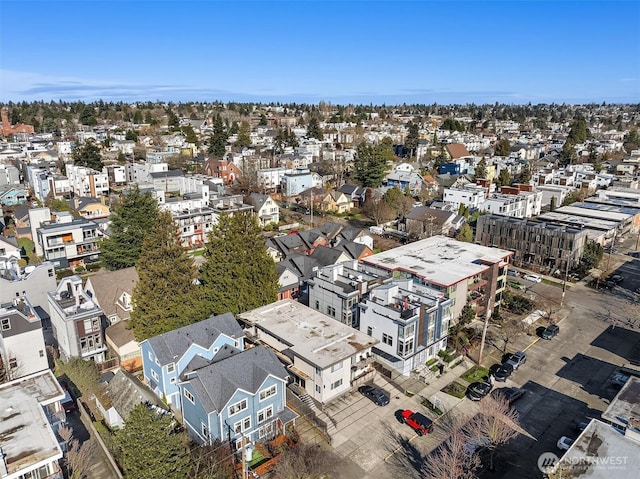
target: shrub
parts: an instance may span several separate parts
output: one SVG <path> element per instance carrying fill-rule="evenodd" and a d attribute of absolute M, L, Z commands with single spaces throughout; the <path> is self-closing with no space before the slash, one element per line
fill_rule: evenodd
<path fill-rule="evenodd" d="M 75 268 L 75 273 L 80 274 L 84 272 L 85 271 L 85 267 L 83 266 L 79 266 Z"/>
<path fill-rule="evenodd" d="M 427 399 L 424 399 L 421 404 L 426 407 L 437 415 L 439 416 L 443 415 L 443 412 Z"/>

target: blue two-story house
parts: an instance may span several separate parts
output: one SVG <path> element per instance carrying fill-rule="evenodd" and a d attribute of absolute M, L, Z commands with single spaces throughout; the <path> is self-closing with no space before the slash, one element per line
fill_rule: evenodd
<path fill-rule="evenodd" d="M 181 396 L 178 386 L 178 378 L 195 357 L 200 358 L 205 364 L 212 360 L 224 346 L 231 346 L 240 351 L 244 350 L 244 333 L 231 312 L 218 316 L 212 316 L 205 320 L 150 338 L 141 342 L 141 346 L 144 379 L 146 384 L 161 398 L 168 404 L 181 410 Z"/>
<path fill-rule="evenodd" d="M 201 444 L 211 444 L 217 439 L 233 441 L 237 450 L 250 443 L 268 440 L 283 432 L 286 426 L 294 421 L 298 414 L 286 407 L 286 385 L 288 377 L 285 369 L 272 351 L 260 346 L 240 351 L 230 346 L 225 346 L 218 354 L 211 363 L 203 366 L 201 358 L 196 358 L 182 375 L 179 384 L 182 397 L 182 412 L 185 425 L 191 438 Z"/>

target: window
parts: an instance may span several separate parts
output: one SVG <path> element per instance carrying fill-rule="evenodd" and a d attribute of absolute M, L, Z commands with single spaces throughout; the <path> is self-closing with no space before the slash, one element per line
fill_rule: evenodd
<path fill-rule="evenodd" d="M 247 409 L 248 406 L 247 399 L 244 399 L 228 407 L 228 415 L 230 416 Z"/>
<path fill-rule="evenodd" d="M 335 372 L 343 368 L 343 363 L 337 363 L 333 365 L 331 369 L 331 372 Z"/>
<path fill-rule="evenodd" d="M 383 343 L 388 345 L 391 346 L 393 345 L 393 337 L 385 333 L 383 333 L 382 337 L 382 341 Z"/>
<path fill-rule="evenodd" d="M 321 376 L 322 374 L 322 370 L 318 367 L 315 368 L 316 375 L 317 375 Z"/>
<path fill-rule="evenodd" d="M 176 383 L 176 379 L 175 377 L 171 377 L 169 380 L 171 384 L 175 384 Z"/>
<path fill-rule="evenodd" d="M 320 304 L 318 300 L 316 300 L 315 303 L 315 309 L 318 310 L 320 309 Z"/>
<path fill-rule="evenodd" d="M 248 416 L 242 420 L 235 423 L 234 424 L 234 433 L 239 434 L 251 428 L 251 418 Z"/>
<path fill-rule="evenodd" d="M 207 426 L 203 423 L 201 423 L 201 426 L 202 436 L 206 438 L 208 437 L 208 430 Z"/>
<path fill-rule="evenodd" d="M 84 330 L 86 334 L 93 333 L 97 332 L 99 329 L 99 322 L 98 318 L 94 318 L 90 319 L 85 319 L 84 322 Z"/>
<path fill-rule="evenodd" d="M 40 358 L 44 357 L 44 350 L 39 350 L 39 357 L 42 357 Z"/>
<path fill-rule="evenodd" d="M 272 385 L 272 386 L 264 390 L 260 391 L 259 396 L 259 400 L 262 401 L 276 394 L 277 390 L 277 389 L 276 385 Z"/>
<path fill-rule="evenodd" d="M 317 393 L 321 393 L 321 386 L 317 384 L 315 385 L 315 389 Z"/>
<path fill-rule="evenodd" d="M 169 365 L 168 363 L 167 369 L 168 373 L 173 373 L 175 370 L 175 363 L 170 363 Z"/>
<path fill-rule="evenodd" d="M 55 274 L 53 269 L 49 269 L 48 271 L 48 275 L 49 277 L 53 277 L 54 275 Z"/>
<path fill-rule="evenodd" d="M 331 306 L 327 306 L 327 315 L 328 315 L 335 318 L 336 312 L 335 307 Z"/>
<path fill-rule="evenodd" d="M 272 436 L 274 433 L 274 426 L 273 422 L 272 422 L 259 429 L 259 438 L 262 439 L 266 437 Z"/>
<path fill-rule="evenodd" d="M 186 389 L 184 389 L 184 397 L 188 399 L 192 404 L 195 404 L 194 396 Z"/>
<path fill-rule="evenodd" d="M 151 370 L 151 374 L 154 380 L 157 381 L 159 380 L 158 375 L 156 372 L 157 371 Z"/>
<path fill-rule="evenodd" d="M 260 411 L 259 410 L 257 414 L 258 424 L 259 424 L 273 417 L 273 406 L 270 406 Z"/>
<path fill-rule="evenodd" d="M 149 350 L 148 355 L 149 360 L 153 361 L 153 356 L 151 350 L 150 352 Z"/>
<path fill-rule="evenodd" d="M 341 386 L 344 380 L 340 379 L 331 384 L 331 388 L 332 390 L 337 388 Z"/>
<path fill-rule="evenodd" d="M 8 330 L 11 329 L 10 320 L 9 318 L 3 318 L 1 321 L 1 327 L 2 331 Z"/>
<path fill-rule="evenodd" d="M 372 336 L 373 330 L 371 326 L 368 326 L 367 329 L 367 335 Z"/>

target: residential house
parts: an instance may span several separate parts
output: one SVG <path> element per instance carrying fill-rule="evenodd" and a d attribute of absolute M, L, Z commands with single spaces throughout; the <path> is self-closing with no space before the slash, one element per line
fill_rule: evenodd
<path fill-rule="evenodd" d="M 182 403 L 178 383 L 181 373 L 195 364 L 212 360 L 225 345 L 234 347 L 241 352 L 244 348 L 244 335 L 237 321 L 230 312 L 219 316 L 212 316 L 205 320 L 156 336 L 147 339 L 141 342 L 144 381 L 159 398 L 178 409 L 182 408 Z"/>
<path fill-rule="evenodd" d="M 153 172 L 149 173 L 149 181 L 153 186 L 154 190 L 166 192 L 180 192 L 183 181 L 184 173 L 180 170 L 167 170 L 163 171 Z"/>
<path fill-rule="evenodd" d="M 278 205 L 270 195 L 255 193 L 251 193 L 246 199 L 246 203 L 253 206 L 254 212 L 258 218 L 259 225 L 264 227 L 269 224 L 278 224 L 280 220 L 279 209 Z"/>
<path fill-rule="evenodd" d="M 64 392 L 52 372 L 48 370 L 8 382 L 0 385 L 0 435 L 1 441 L 0 472 L 2 479 L 21 479 L 25 478 L 42 479 L 63 479 L 64 475 L 59 463 L 63 456 L 63 450 L 55 433 L 66 419 L 61 403 L 65 396 Z"/>
<path fill-rule="evenodd" d="M 353 381 L 372 374 L 372 347 L 377 344 L 377 340 L 302 304 L 289 299 L 285 299 L 241 314 L 239 318 L 249 337 L 273 349 L 284 363 L 287 370 L 296 385 L 318 403 L 324 404 L 349 392 Z"/>
<path fill-rule="evenodd" d="M 502 293 L 506 285 L 506 273 L 510 258 L 514 252 L 459 241 L 443 236 L 437 235 L 370 256 L 361 260 L 362 267 L 368 272 L 384 276 L 391 276 L 395 279 L 412 279 L 417 286 L 426 287 L 422 291 L 437 297 L 442 296 L 453 301 L 452 317 L 457 320 L 466 304 L 474 305 L 477 313 L 490 315 L 500 302 Z"/>
<path fill-rule="evenodd" d="M 0 256 L 0 304 L 12 303 L 16 298 L 27 297 L 29 301 L 35 308 L 43 322 L 48 325 L 49 314 L 48 293 L 56 288 L 56 277 L 53 263 L 46 262 L 36 266 L 29 266 L 22 268 L 19 264 L 19 256 Z"/>
<path fill-rule="evenodd" d="M 456 210 L 462 205 L 466 207 L 471 211 L 479 209 L 486 199 L 489 192 L 487 188 L 473 184 L 469 184 L 462 187 L 457 187 L 445 188 L 443 194 L 443 199 L 444 203 L 451 204 Z"/>
<path fill-rule="evenodd" d="M 139 404 L 144 404 L 160 413 L 169 413 L 166 406 L 143 384 L 136 377 L 121 369 L 117 369 L 115 373 L 107 373 L 108 379 L 105 390 L 105 394 L 108 399 L 109 403 L 103 405 L 99 398 L 95 397 L 96 405 L 102 414 L 108 426 L 113 430 L 123 428 L 132 410 Z"/>
<path fill-rule="evenodd" d="M 425 186 L 421 175 L 414 171 L 409 172 L 394 170 L 385 177 L 385 184 L 390 187 L 396 187 L 403 191 L 408 189 L 413 197 L 419 195 L 423 188 Z"/>
<path fill-rule="evenodd" d="M 313 176 L 308 168 L 297 168 L 292 172 L 285 173 L 282 177 L 281 184 L 282 192 L 284 196 L 289 197 L 298 196 L 304 191 L 314 186 L 313 181 Z"/>
<path fill-rule="evenodd" d="M 91 197 L 73 197 L 73 208 L 79 215 L 88 220 L 93 220 L 103 218 L 107 218 L 110 214 L 109 207 L 98 199 Z"/>
<path fill-rule="evenodd" d="M 278 292 L 278 300 L 283 299 L 297 299 L 299 293 L 300 283 L 300 277 L 285 263 L 279 261 L 276 265 L 276 269 L 278 276 L 279 291 Z"/>
<path fill-rule="evenodd" d="M 353 204 L 353 207 L 359 208 L 363 206 L 366 200 L 368 190 L 370 189 L 364 187 L 360 187 L 353 185 L 346 184 L 342 186 L 336 191 L 344 193 Z"/>
<path fill-rule="evenodd" d="M 439 209 L 423 206 L 419 206 L 412 209 L 405 218 L 405 231 L 414 237 L 421 238 L 437 235 L 451 236 L 464 224 L 466 220 L 455 212 L 450 209 Z"/>
<path fill-rule="evenodd" d="M 8 186 L 0 187 L 0 204 L 7 206 L 14 206 L 24 204 L 27 202 L 28 195 L 27 188 L 20 186 Z"/>
<path fill-rule="evenodd" d="M 19 260 L 21 257 L 21 249 L 18 244 L 16 238 L 13 236 L 0 236 L 0 256 L 9 257 L 15 257 Z M 0 214 L 2 211 L 0 208 Z"/>
<path fill-rule="evenodd" d="M 50 315 L 53 334 L 62 358 L 67 360 L 73 357 L 77 357 L 103 363 L 107 349 L 104 339 L 102 324 L 103 312 L 83 289 L 82 280 L 79 276 L 74 275 L 62 279 L 55 290 L 48 293 Z"/>
<path fill-rule="evenodd" d="M 48 369 L 48 364 L 41 321 L 36 312 L 25 296 L 15 298 L 11 303 L 0 303 L 0 355 L 4 371 L 10 379 L 15 379 Z"/>
<path fill-rule="evenodd" d="M 452 143 L 444 145 L 444 153 L 448 158 L 452 160 L 456 160 L 465 157 L 470 157 L 471 155 L 467 149 L 464 144 L 458 143 Z"/>
<path fill-rule="evenodd" d="M 408 375 L 414 370 L 424 365 L 428 360 L 436 358 L 439 351 L 444 350 L 446 346 L 449 326 L 452 322 L 453 300 L 434 294 L 429 289 L 416 284 L 411 280 L 395 280 L 391 283 L 385 284 L 373 288 L 368 296 L 363 299 L 358 306 L 360 310 L 360 330 L 380 341 L 373 349 L 377 362 L 396 374 Z"/>
<path fill-rule="evenodd" d="M 112 189 L 124 186 L 127 184 L 127 173 L 125 165 L 107 165 L 102 169 L 107 175 L 110 190 Z"/>
<path fill-rule="evenodd" d="M 81 217 L 74 217 L 68 212 L 55 212 L 50 214 L 50 219 L 45 219 L 37 222 L 35 215 L 42 210 L 45 217 L 49 215 L 49 208 L 42 208 L 30 210 L 31 228 L 35 232 L 34 239 L 36 254 L 51 262 L 58 268 L 67 268 L 99 261 L 99 224 Z"/>
<path fill-rule="evenodd" d="M 182 373 L 179 385 L 182 398 L 182 412 L 185 426 L 190 437 L 201 444 L 211 445 L 215 440 L 228 440 L 235 444 L 237 450 L 242 450 L 247 445 L 246 441 L 253 442 L 269 440 L 279 433 L 283 433 L 286 426 L 294 421 L 297 416 L 293 411 L 286 407 L 286 387 L 288 376 L 284 368 L 272 351 L 262 346 L 258 346 L 243 350 L 239 350 L 227 344 L 208 364 L 195 360 Z"/>
<path fill-rule="evenodd" d="M 116 360 L 120 367 L 130 371 L 136 371 L 142 368 L 142 360 L 140 346 L 135 339 L 134 333 L 130 326 L 129 322 L 133 308 L 132 296 L 134 287 L 138 280 L 138 276 L 135 267 L 113 271 L 101 270 L 87 279 L 85 290 L 92 298 L 95 303 L 100 307 L 104 314 L 103 323 L 109 325 L 105 331 L 105 339 L 111 358 Z"/>

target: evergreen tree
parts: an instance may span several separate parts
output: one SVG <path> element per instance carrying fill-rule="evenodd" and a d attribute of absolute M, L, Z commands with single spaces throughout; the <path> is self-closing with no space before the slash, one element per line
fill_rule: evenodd
<path fill-rule="evenodd" d="M 485 157 L 483 156 L 477 165 L 475 169 L 475 178 L 478 179 L 486 179 L 487 177 L 487 163 Z"/>
<path fill-rule="evenodd" d="M 139 278 L 133 293 L 134 308 L 131 314 L 131 322 L 138 341 L 205 319 L 203 315 L 199 315 L 195 299 L 196 289 L 194 284 L 197 274 L 195 265 L 182 246 L 178 227 L 167 210 L 159 213 L 157 222 L 151 233 L 146 236 L 136 268 Z"/>
<path fill-rule="evenodd" d="M 89 139 L 81 145 L 76 146 L 73 152 L 73 156 L 74 164 L 77 165 L 87 167 L 97 171 L 102 171 L 103 165 L 100 148 L 93 139 Z"/>
<path fill-rule="evenodd" d="M 577 154 L 575 149 L 575 145 L 573 141 L 568 138 L 565 142 L 558 158 L 558 161 L 561 166 L 566 166 L 570 164 L 574 164 L 577 159 Z"/>
<path fill-rule="evenodd" d="M 473 232 L 469 224 L 465 223 L 464 223 L 458 232 L 455 237 L 456 240 L 466 242 L 472 242 L 473 240 Z"/>
<path fill-rule="evenodd" d="M 410 152 L 410 157 L 413 157 L 415 155 L 415 151 L 418 145 L 419 139 L 419 125 L 409 121 L 407 125 L 408 132 L 405 141 L 405 146 Z"/>
<path fill-rule="evenodd" d="M 221 117 L 220 115 L 217 115 L 214 121 L 213 128 L 213 132 L 210 138 L 210 142 L 208 150 L 209 154 L 210 154 L 216 157 L 223 157 L 226 151 L 226 146 L 228 135 Z"/>
<path fill-rule="evenodd" d="M 572 122 L 568 136 L 568 140 L 570 140 L 573 144 L 582 143 L 592 136 L 591 135 L 584 118 L 578 118 Z"/>
<path fill-rule="evenodd" d="M 319 126 L 318 119 L 314 116 L 312 116 L 309 121 L 307 128 L 307 138 L 315 138 L 319 140 L 319 141 L 323 141 L 323 133 Z"/>
<path fill-rule="evenodd" d="M 276 154 L 280 154 L 284 153 L 284 149 L 288 142 L 288 136 L 285 130 L 278 128 L 276 136 L 274 140 L 274 150 Z"/>
<path fill-rule="evenodd" d="M 506 168 L 502 168 L 504 169 L 501 169 L 498 177 L 496 181 L 499 187 L 500 186 L 510 186 L 512 181 L 510 173 L 508 169 Z"/>
<path fill-rule="evenodd" d="M 274 262 L 267 252 L 256 217 L 249 214 L 238 214 L 230 216 L 224 214 L 219 217 L 218 222 L 212 229 L 205 247 L 205 262 L 200 268 L 200 278 L 202 282 L 207 306 L 207 314 L 222 314 L 230 311 L 235 314 L 247 311 L 270 303 L 276 300 L 279 286 Z"/>
<path fill-rule="evenodd" d="M 184 435 L 175 431 L 175 421 L 171 414 L 159 414 L 144 404 L 139 404 L 133 408 L 128 417 L 124 428 L 117 431 L 113 438 L 117 450 L 116 455 L 126 478 L 149 478 L 182 479 L 188 476 L 190 461 Z"/>
<path fill-rule="evenodd" d="M 261 113 L 260 118 L 258 125 L 259 126 L 267 126 L 267 121 L 266 117 L 264 113 Z"/>
<path fill-rule="evenodd" d="M 250 135 L 250 127 L 248 122 L 242 121 L 239 126 L 237 140 L 235 146 L 239 148 L 251 146 L 252 142 Z"/>
<path fill-rule="evenodd" d="M 135 265 L 140 255 L 144 238 L 151 230 L 155 224 L 159 212 L 157 201 L 148 193 L 142 194 L 137 187 L 125 194 L 123 201 L 116 208 L 110 219 L 110 236 L 101 242 L 101 255 L 104 265 L 110 270 L 117 270 L 130 267 Z"/>
<path fill-rule="evenodd" d="M 511 146 L 509 140 L 505 139 L 501 139 L 496 142 L 495 147 L 495 155 L 500 156 L 508 156 L 510 152 L 510 148 Z"/>
<path fill-rule="evenodd" d="M 524 184 L 529 184 L 531 181 L 532 176 L 531 171 L 530 165 L 528 163 L 523 166 L 523 167 L 519 177 L 519 183 Z"/>
<path fill-rule="evenodd" d="M 388 169 L 388 162 L 393 160 L 394 156 L 393 147 L 391 138 L 385 137 L 379 144 L 374 146 L 361 143 L 357 148 L 354 160 L 354 176 L 363 186 L 370 187 L 377 187 L 381 185 L 386 173 Z"/>

